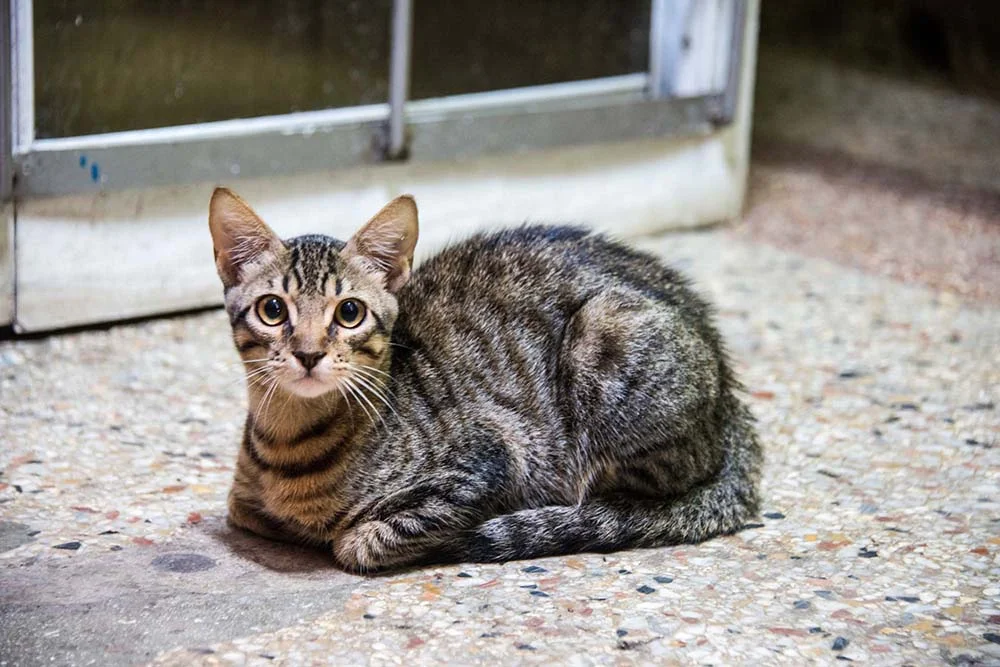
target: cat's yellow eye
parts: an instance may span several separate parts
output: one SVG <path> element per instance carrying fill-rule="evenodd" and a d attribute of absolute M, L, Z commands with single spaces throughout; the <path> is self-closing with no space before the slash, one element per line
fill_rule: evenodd
<path fill-rule="evenodd" d="M 360 301 L 356 299 L 346 299 L 339 303 L 335 311 L 335 319 L 338 324 L 346 328 L 355 328 L 364 320 L 366 313 L 366 306 Z"/>
<path fill-rule="evenodd" d="M 269 326 L 276 326 L 281 324 L 288 318 L 288 311 L 285 303 L 280 297 L 273 295 L 267 295 L 262 297 L 257 301 L 256 308 L 257 315 L 263 323 Z"/>

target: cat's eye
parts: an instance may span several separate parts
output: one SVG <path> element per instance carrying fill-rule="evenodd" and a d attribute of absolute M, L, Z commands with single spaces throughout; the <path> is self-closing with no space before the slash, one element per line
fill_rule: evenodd
<path fill-rule="evenodd" d="M 283 323 L 287 319 L 288 315 L 287 307 L 282 299 L 274 295 L 267 295 L 257 300 L 256 311 L 258 316 L 264 324 L 271 326 L 276 326 Z"/>
<path fill-rule="evenodd" d="M 352 328 L 356 327 L 364 320 L 366 312 L 366 307 L 361 301 L 354 299 L 346 299 L 338 304 L 335 313 L 335 319 L 338 324 L 346 328 Z"/>

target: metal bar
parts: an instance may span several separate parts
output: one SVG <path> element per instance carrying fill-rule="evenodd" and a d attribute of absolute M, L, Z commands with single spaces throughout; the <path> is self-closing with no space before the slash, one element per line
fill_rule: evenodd
<path fill-rule="evenodd" d="M 16 303 L 15 289 L 16 281 L 15 224 L 15 203 L 13 199 L 13 190 L 15 170 L 13 155 L 16 127 L 13 103 L 13 93 L 15 77 L 15 42 L 13 38 L 14 20 L 12 4 L 15 0 L 0 0 L 0 327 L 13 323 L 15 319 Z"/>
<path fill-rule="evenodd" d="M 718 115 L 714 120 L 718 124 L 728 124 L 734 120 L 739 99 L 742 74 L 743 50 L 745 34 L 747 27 L 747 0 L 730 0 L 734 3 L 732 20 L 733 22 L 729 47 L 727 74 L 727 79 Z"/>
<path fill-rule="evenodd" d="M 18 172 L 15 190 L 16 197 L 42 196 L 206 182 L 215 183 L 241 178 L 258 178 L 376 163 L 381 160 L 375 142 L 388 118 L 388 105 L 383 105 L 214 123 L 61 139 L 37 140 L 29 152 L 15 156 Z"/>
<path fill-rule="evenodd" d="M 650 21 L 649 58 L 648 68 L 649 72 L 649 96 L 653 99 L 663 99 L 668 95 L 667 58 L 666 44 L 667 36 L 668 0 L 652 0 Z"/>
<path fill-rule="evenodd" d="M 69 150 L 88 150 L 127 146 L 138 146 L 232 139 L 245 139 L 260 134 L 279 133 L 284 135 L 309 134 L 327 131 L 335 127 L 387 120 L 389 108 L 384 104 L 369 105 L 211 122 L 52 139 L 36 140 L 32 145 L 32 150 L 38 152 Z"/>
<path fill-rule="evenodd" d="M 327 131 L 337 126 L 384 121 L 392 113 L 386 104 L 370 105 L 184 125 L 62 138 L 36 140 L 31 147 L 33 152 L 50 152 L 74 150 L 93 150 L 127 146 L 138 146 L 232 139 L 246 139 L 259 134 L 278 132 L 284 135 L 306 134 Z M 589 80 L 533 86 L 481 93 L 458 95 L 410 102 L 406 104 L 407 113 L 427 114 L 457 112 L 471 112 L 493 108 L 532 107 L 570 100 L 600 99 L 626 102 L 618 96 L 636 97 L 645 89 L 647 78 L 643 73 Z"/>
<path fill-rule="evenodd" d="M 651 12 L 650 57 L 650 85 L 649 94 L 652 99 L 665 99 L 677 96 L 677 82 L 680 68 L 683 63 L 685 53 L 691 49 L 690 37 L 687 33 L 690 18 L 696 8 L 695 3 L 707 0 L 653 0 Z"/>
<path fill-rule="evenodd" d="M 705 135 L 713 130 L 711 115 L 720 102 L 718 94 L 699 97 L 633 101 L 626 106 L 616 103 L 564 107 L 560 110 L 515 108 L 504 111 L 496 108 L 489 113 L 470 114 L 465 112 L 414 114 L 409 117 L 411 160 L 462 159 L 485 154 L 518 152 L 545 148 L 626 140 L 647 137 L 674 135 Z"/>
<path fill-rule="evenodd" d="M 67 138 L 36 140 L 27 152 L 15 156 L 18 176 L 14 195 L 21 197 L 53 195 L 202 182 L 217 182 L 238 177 L 262 177 L 377 163 L 383 158 L 372 137 L 379 137 L 389 118 L 389 105 L 376 105 Z M 643 102 L 647 77 L 641 74 L 538 86 L 409 102 L 405 106 L 407 123 L 426 123 L 466 118 L 465 124 L 455 124 L 460 136 L 467 136 L 468 123 L 493 115 L 511 120 L 506 135 L 516 132 L 519 144 L 527 146 L 531 131 L 517 132 L 514 118 L 548 112 L 558 113 L 585 108 L 614 108 L 617 116 L 612 125 L 627 122 L 633 104 Z M 601 141 L 605 133 L 595 125 L 593 140 L 581 135 L 581 141 Z M 546 145 L 549 140 L 539 135 L 537 145 Z"/>
<path fill-rule="evenodd" d="M 13 62 L 12 101 L 13 149 L 15 153 L 20 152 L 33 142 L 35 129 L 34 98 L 33 8 L 32 0 L 12 0 L 12 8 L 11 37 L 13 49 Z"/>
<path fill-rule="evenodd" d="M 93 150 L 129 146 L 140 146 L 231 139 L 245 139 L 259 134 L 278 132 L 284 135 L 305 134 L 327 131 L 337 126 L 385 121 L 392 112 L 385 104 L 378 104 L 259 117 L 62 138 L 36 140 L 31 147 L 34 152 L 49 152 L 73 150 Z M 626 102 L 628 98 L 641 99 L 640 95 L 647 85 L 647 76 L 641 73 L 590 80 L 533 86 L 481 93 L 459 95 L 408 102 L 405 106 L 407 114 L 463 113 L 499 108 L 507 110 L 514 108 L 528 109 L 568 101 L 583 102 L 587 100 Z"/>
<path fill-rule="evenodd" d="M 513 109 L 519 109 L 523 111 L 597 103 L 602 104 L 614 103 L 621 104 L 631 101 L 641 101 L 648 84 L 648 77 L 644 72 L 597 79 L 531 86 L 488 92 L 456 95 L 409 102 L 406 106 L 408 120 L 413 115 L 428 117 L 438 114 L 484 112 L 495 109 L 508 113 Z"/>
<path fill-rule="evenodd" d="M 392 42 L 389 83 L 389 101 L 390 111 L 387 156 L 392 159 L 405 158 L 406 144 L 405 108 L 409 92 L 412 28 L 413 11 L 412 0 L 394 0 L 392 30 Z"/>
<path fill-rule="evenodd" d="M 9 200 L 12 194 L 14 176 L 13 153 L 12 95 L 13 65 L 13 46 L 11 38 L 12 23 L 11 8 L 11 0 L 0 0 L 0 203 Z"/>

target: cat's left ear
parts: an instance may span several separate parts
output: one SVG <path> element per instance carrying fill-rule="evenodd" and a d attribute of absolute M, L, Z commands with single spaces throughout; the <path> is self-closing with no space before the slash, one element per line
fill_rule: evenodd
<path fill-rule="evenodd" d="M 394 293 L 403 287 L 409 279 L 412 265 L 414 251 L 418 236 L 418 213 L 414 198 L 410 195 L 402 195 L 391 201 L 363 226 L 348 242 L 340 255 L 349 262 L 358 260 L 366 270 L 381 276 L 388 290 Z"/>

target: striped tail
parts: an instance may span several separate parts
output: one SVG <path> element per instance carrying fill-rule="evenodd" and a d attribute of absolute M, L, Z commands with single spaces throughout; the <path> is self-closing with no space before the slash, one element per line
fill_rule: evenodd
<path fill-rule="evenodd" d="M 740 406 L 723 433 L 727 456 L 717 476 L 680 497 L 669 500 L 645 499 L 626 497 L 602 498 L 572 506 L 549 506 L 519 511 L 494 518 L 450 541 L 434 560 L 446 559 L 452 562 L 501 562 L 580 552 L 606 552 L 629 548 L 648 547 L 700 542 L 713 537 L 737 532 L 757 513 L 759 502 L 757 488 L 762 462 L 762 453 L 752 426 L 752 419 L 744 406 Z"/>

